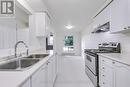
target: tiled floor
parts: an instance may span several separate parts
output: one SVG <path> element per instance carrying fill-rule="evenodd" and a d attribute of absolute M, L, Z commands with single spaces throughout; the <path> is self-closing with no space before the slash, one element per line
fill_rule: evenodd
<path fill-rule="evenodd" d="M 90 80 L 86 75 L 84 69 L 84 59 L 83 61 L 82 57 L 74 56 L 63 56 L 65 57 L 60 57 L 59 64 L 59 70 L 58 77 L 56 82 L 55 87 L 94 87 Z"/>

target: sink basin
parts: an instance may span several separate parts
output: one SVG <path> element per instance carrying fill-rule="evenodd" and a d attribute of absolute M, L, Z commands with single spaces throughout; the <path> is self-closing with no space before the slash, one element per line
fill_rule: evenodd
<path fill-rule="evenodd" d="M 20 62 L 21 68 L 25 68 L 30 66 L 33 65 L 39 61 L 39 59 L 21 59 Z M 16 62 L 18 62 L 17 60 Z"/>
<path fill-rule="evenodd" d="M 42 59 L 49 55 L 50 54 L 32 54 L 32 55 L 19 59 L 18 59 L 4 63 L 5 64 L 0 64 L 0 71 L 11 71 L 14 70 L 12 71 L 23 70 L 28 69 L 30 67 L 35 64 Z"/>
<path fill-rule="evenodd" d="M 23 70 L 33 65 L 39 61 L 39 59 L 16 59 L 18 60 L 11 61 L 7 63 L 1 64 L 0 66 L 0 70 Z"/>
<path fill-rule="evenodd" d="M 44 58 L 50 54 L 33 54 L 25 58 L 35 58 L 33 59 L 40 58 Z"/>

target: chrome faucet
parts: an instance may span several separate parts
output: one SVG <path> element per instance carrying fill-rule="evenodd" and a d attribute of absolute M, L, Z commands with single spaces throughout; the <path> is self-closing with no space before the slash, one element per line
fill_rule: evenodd
<path fill-rule="evenodd" d="M 15 57 L 17 57 L 17 48 L 18 44 L 23 43 L 25 45 L 26 49 L 27 49 L 26 54 L 28 57 L 28 52 L 29 50 L 27 44 L 23 41 L 18 41 L 15 45 Z"/>

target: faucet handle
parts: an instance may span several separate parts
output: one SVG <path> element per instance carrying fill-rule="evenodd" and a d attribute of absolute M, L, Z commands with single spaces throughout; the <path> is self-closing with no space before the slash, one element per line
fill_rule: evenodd
<path fill-rule="evenodd" d="M 27 54 L 26 54 L 28 57 L 29 53 L 29 49 L 27 49 Z"/>

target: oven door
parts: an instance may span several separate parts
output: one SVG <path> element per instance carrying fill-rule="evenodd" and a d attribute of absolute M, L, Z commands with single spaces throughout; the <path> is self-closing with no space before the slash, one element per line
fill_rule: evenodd
<path fill-rule="evenodd" d="M 97 56 L 92 56 L 88 54 L 86 54 L 85 62 L 86 68 L 87 66 L 89 70 L 90 69 L 91 72 L 95 75 L 97 75 L 97 63 L 96 59 L 97 61 Z"/>

